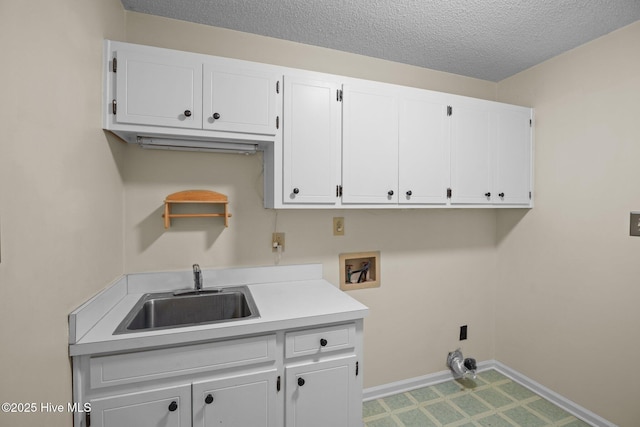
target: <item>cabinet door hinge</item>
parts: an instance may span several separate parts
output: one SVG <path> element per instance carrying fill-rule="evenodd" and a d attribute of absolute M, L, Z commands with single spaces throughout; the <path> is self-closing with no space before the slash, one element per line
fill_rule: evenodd
<path fill-rule="evenodd" d="M 342 102 L 343 100 L 343 91 L 339 89 L 338 88 L 337 93 L 336 99 L 338 102 Z"/>
<path fill-rule="evenodd" d="M 336 188 L 336 197 L 342 197 L 343 191 L 342 185 L 337 185 Z"/>
<path fill-rule="evenodd" d="M 281 376 L 278 376 L 277 378 L 276 387 L 278 393 L 281 389 Z"/>
<path fill-rule="evenodd" d="M 356 365 L 355 375 L 358 376 L 359 372 L 359 363 L 357 360 Z"/>
<path fill-rule="evenodd" d="M 112 60 L 112 72 L 116 73 L 117 71 L 117 59 L 115 56 Z"/>
<path fill-rule="evenodd" d="M 451 188 L 447 188 L 447 190 L 446 194 L 448 199 L 450 199 L 452 196 L 452 190 Z"/>
<path fill-rule="evenodd" d="M 277 116 L 276 119 L 276 129 L 279 129 L 279 116 Z"/>
<path fill-rule="evenodd" d="M 447 116 L 452 116 L 452 106 L 447 106 Z"/>
<path fill-rule="evenodd" d="M 91 424 L 91 416 L 90 412 L 85 412 L 85 421 L 86 427 L 89 427 Z"/>
<path fill-rule="evenodd" d="M 276 83 L 276 93 L 279 94 L 279 91 L 280 83 L 278 80 Z"/>
<path fill-rule="evenodd" d="M 112 114 L 116 115 L 117 111 L 117 101 L 114 99 L 112 102 Z"/>

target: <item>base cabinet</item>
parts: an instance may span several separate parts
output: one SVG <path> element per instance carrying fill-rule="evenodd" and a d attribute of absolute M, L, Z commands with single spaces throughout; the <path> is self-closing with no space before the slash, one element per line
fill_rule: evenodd
<path fill-rule="evenodd" d="M 74 427 L 313 427 L 317 426 L 348 427 L 361 427 L 362 387 L 361 363 L 362 343 L 362 319 L 347 323 L 334 324 L 228 340 L 117 354 L 75 356 L 73 360 L 74 370 L 74 401 L 82 405 L 86 402 L 91 403 L 91 412 L 74 414 Z"/>

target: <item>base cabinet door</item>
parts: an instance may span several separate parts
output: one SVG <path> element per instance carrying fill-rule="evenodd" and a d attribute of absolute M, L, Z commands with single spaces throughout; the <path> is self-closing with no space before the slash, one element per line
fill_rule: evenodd
<path fill-rule="evenodd" d="M 289 366 L 285 368 L 286 385 L 285 420 L 286 427 L 351 427 L 361 425 L 361 410 L 362 402 L 357 398 L 356 385 L 356 355 L 327 361 Z"/>
<path fill-rule="evenodd" d="M 277 414 L 276 391 L 277 371 L 275 369 L 252 374 L 193 383 L 193 427 L 236 427 L 240 426 L 255 427 L 276 427 Z"/>
<path fill-rule="evenodd" d="M 185 385 L 156 389 L 138 393 L 131 393 L 102 398 L 92 399 L 91 404 L 91 427 L 190 427 L 192 422 L 191 411 L 191 385 Z"/>

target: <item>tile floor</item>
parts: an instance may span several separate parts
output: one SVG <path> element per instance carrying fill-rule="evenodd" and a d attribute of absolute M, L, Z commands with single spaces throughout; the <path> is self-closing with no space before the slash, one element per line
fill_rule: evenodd
<path fill-rule="evenodd" d="M 490 427 L 541 427 L 545 426 L 564 427 L 590 427 L 587 423 L 580 420 L 536 394 L 493 369 L 478 374 L 476 380 L 449 381 L 431 386 L 365 402 L 363 406 L 363 419 L 366 427 Z"/>

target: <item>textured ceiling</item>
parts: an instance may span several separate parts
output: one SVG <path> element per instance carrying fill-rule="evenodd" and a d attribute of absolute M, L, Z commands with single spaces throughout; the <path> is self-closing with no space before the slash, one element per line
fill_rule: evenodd
<path fill-rule="evenodd" d="M 640 0 L 346 0 L 122 0 L 124 7 L 128 10 L 246 32 L 344 51 L 492 81 L 499 81 L 552 57 L 640 19 Z"/>

